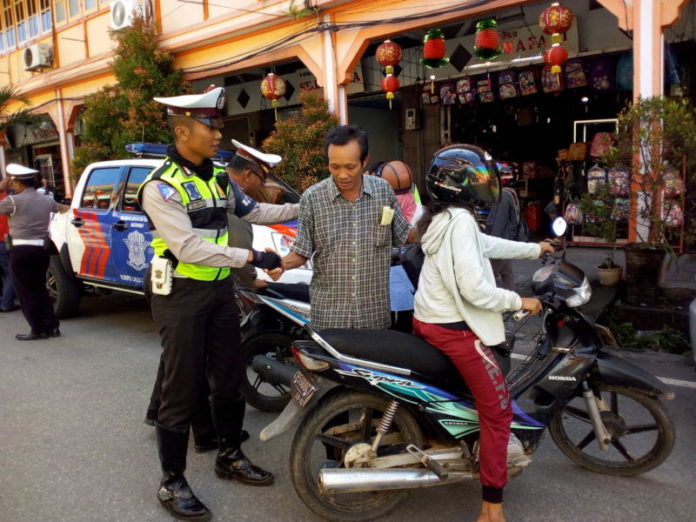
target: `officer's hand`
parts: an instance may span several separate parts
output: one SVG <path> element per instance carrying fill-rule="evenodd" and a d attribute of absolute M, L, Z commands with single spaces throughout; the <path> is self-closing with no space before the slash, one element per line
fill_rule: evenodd
<path fill-rule="evenodd" d="M 273 269 L 277 268 L 281 266 L 281 259 L 276 253 L 269 249 L 265 252 L 261 252 L 252 250 L 253 258 L 248 262 L 254 266 L 263 269 Z"/>
<path fill-rule="evenodd" d="M 264 288 L 268 286 L 268 284 L 265 280 L 258 278 L 251 283 L 250 287 L 253 289 L 257 289 Z"/>
<path fill-rule="evenodd" d="M 551 254 L 555 253 L 555 250 L 553 246 L 550 242 L 546 241 L 543 241 L 539 243 L 540 249 L 540 253 L 539 257 L 542 258 L 547 251 L 550 255 Z"/>
<path fill-rule="evenodd" d="M 273 281 L 278 281 L 283 274 L 284 272 L 285 271 L 281 268 L 275 268 L 277 269 L 269 270 L 264 270 L 267 275 L 269 275 Z"/>

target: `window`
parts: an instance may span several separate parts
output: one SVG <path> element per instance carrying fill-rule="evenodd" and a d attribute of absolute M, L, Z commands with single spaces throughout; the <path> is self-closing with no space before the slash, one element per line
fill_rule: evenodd
<path fill-rule="evenodd" d="M 7 48 L 10 49 L 16 45 L 16 41 L 13 17 L 12 14 L 12 7 L 11 0 L 3 0 L 2 2 L 3 16 L 3 26 L 5 29 L 6 40 Z"/>
<path fill-rule="evenodd" d="M 95 8 L 97 5 L 97 0 L 84 0 L 84 4 L 85 10 L 87 10 Z"/>
<path fill-rule="evenodd" d="M 71 17 L 76 16 L 80 14 L 80 9 L 79 0 L 68 0 L 69 16 Z"/>
<path fill-rule="evenodd" d="M 54 0 L 55 15 L 55 19 L 57 24 L 59 24 L 65 21 L 67 16 L 65 4 L 65 0 Z"/>
<path fill-rule="evenodd" d="M 37 8 L 36 0 L 27 0 L 27 16 L 28 26 L 29 38 L 35 38 L 40 32 L 38 11 Z"/>
<path fill-rule="evenodd" d="M 80 206 L 82 208 L 89 208 L 97 210 L 107 210 L 111 208 L 111 204 L 114 193 L 114 184 L 120 177 L 120 167 L 104 168 L 96 169 L 91 172 L 85 188 Z"/>
<path fill-rule="evenodd" d="M 121 207 L 122 210 L 128 212 L 142 212 L 142 209 L 138 200 L 137 193 L 140 186 L 147 176 L 153 169 L 149 167 L 134 167 L 130 169 Z"/>
<path fill-rule="evenodd" d="M 27 26 L 25 6 L 23 0 L 14 0 L 14 8 L 18 43 L 21 43 L 27 40 Z"/>
<path fill-rule="evenodd" d="M 39 0 L 40 13 L 41 27 L 41 31 L 44 32 L 50 31 L 52 29 L 52 25 L 51 0 Z"/>

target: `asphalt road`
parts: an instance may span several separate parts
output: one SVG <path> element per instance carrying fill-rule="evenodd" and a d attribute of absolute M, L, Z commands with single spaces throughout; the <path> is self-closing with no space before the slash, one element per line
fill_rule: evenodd
<path fill-rule="evenodd" d="M 144 302 L 140 298 L 116 295 L 83 300 L 81 317 L 62 322 L 63 337 L 44 341 L 18 342 L 13 335 L 28 328 L 20 313 L 0 315 L 0 522 L 63 521 L 169 521 L 155 497 L 159 474 L 153 429 L 142 423 L 160 352 L 158 335 Z M 636 478 L 615 478 L 581 470 L 560 453 L 548 436 L 543 442 L 532 463 L 521 476 L 512 479 L 506 491 L 506 508 L 509 521 L 696 521 L 696 460 L 693 449 L 696 438 L 696 388 L 675 387 L 676 399 L 666 404 L 676 427 L 677 441 L 671 457 L 659 468 Z M 196 492 L 214 513 L 216 520 L 301 521 L 317 520 L 296 497 L 288 473 L 288 456 L 292 435 L 287 435 L 265 444 L 255 439 L 245 444 L 245 451 L 257 463 L 276 473 L 276 484 L 269 488 L 254 488 L 217 479 L 213 471 L 214 455 L 189 453 L 188 479 Z M 428 521 L 475 520 L 480 499 L 478 483 L 410 491 L 407 500 L 384 520 Z M 630 353 L 632 359 L 659 376 L 696 382 L 692 361 L 675 356 Z M 254 436 L 275 416 L 248 409 L 246 426 Z"/>

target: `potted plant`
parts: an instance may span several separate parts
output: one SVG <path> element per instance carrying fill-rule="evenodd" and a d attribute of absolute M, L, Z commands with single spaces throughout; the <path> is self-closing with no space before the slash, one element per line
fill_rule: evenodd
<path fill-rule="evenodd" d="M 596 186 L 594 193 L 585 193 L 579 203 L 579 207 L 585 219 L 583 227 L 588 234 L 601 238 L 612 245 L 610 252 L 601 264 L 597 266 L 598 279 L 603 286 L 615 286 L 620 282 L 622 274 L 622 267 L 615 263 L 615 259 L 618 223 L 624 218 L 623 212 L 620 211 L 621 205 L 616 202 L 616 196 L 612 193 L 610 185 L 606 183 Z"/>
<path fill-rule="evenodd" d="M 631 204 L 629 211 L 630 218 L 636 222 L 637 242 L 626 246 L 626 274 L 629 302 L 645 302 L 654 301 L 657 295 L 657 288 L 663 271 L 666 254 L 673 260 L 677 255 L 672 245 L 675 235 L 671 228 L 676 203 L 665 198 L 664 188 L 674 181 L 674 171 L 681 173 L 683 168 L 690 172 L 696 157 L 696 110 L 686 99 L 660 97 L 642 98 L 625 109 L 619 114 L 616 141 L 602 157 L 604 163 L 611 166 L 621 163 L 629 166 Z"/>

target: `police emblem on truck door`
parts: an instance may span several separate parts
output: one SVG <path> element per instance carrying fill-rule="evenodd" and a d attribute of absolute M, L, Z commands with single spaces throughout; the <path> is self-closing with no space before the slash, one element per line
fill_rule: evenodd
<path fill-rule="evenodd" d="M 123 240 L 128 249 L 128 258 L 126 263 L 134 269 L 139 271 L 147 268 L 146 251 L 148 244 L 143 233 L 136 230 L 129 233 L 126 239 Z"/>

